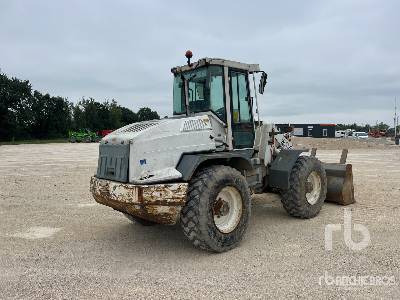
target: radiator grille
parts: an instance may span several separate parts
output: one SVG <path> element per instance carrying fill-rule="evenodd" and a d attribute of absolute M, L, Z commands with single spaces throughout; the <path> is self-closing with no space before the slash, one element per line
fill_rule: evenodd
<path fill-rule="evenodd" d="M 112 180 L 120 182 L 128 182 L 129 155 L 129 145 L 122 145 L 118 144 L 116 145 L 104 144 L 100 144 L 99 151 L 99 155 L 97 173 L 96 177 L 100 178 Z"/>

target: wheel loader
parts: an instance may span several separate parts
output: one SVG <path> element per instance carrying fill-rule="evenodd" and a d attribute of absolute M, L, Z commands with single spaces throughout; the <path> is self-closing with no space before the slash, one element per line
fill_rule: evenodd
<path fill-rule="evenodd" d="M 187 51 L 187 64 L 172 68 L 173 80 L 173 117 L 130 124 L 111 133 L 102 139 L 99 146 L 99 154 L 97 172 L 90 180 L 90 190 L 95 200 L 120 212 L 134 222 L 144 225 L 162 224 L 169 225 L 180 224 L 185 235 L 195 247 L 215 252 L 225 252 L 237 246 L 246 232 L 251 214 L 251 195 L 255 193 L 274 192 L 281 194 L 283 208 L 293 217 L 308 219 L 317 216 L 326 199 L 344 205 L 354 203 L 354 190 L 351 164 L 346 164 L 346 150 L 338 163 L 323 163 L 317 159 L 315 148 L 309 156 L 307 149 L 301 150 L 294 149 L 286 136 L 278 132 L 274 125 L 261 123 L 259 118 L 258 95 L 264 93 L 268 75 L 255 64 L 247 64 L 219 58 L 204 58 L 191 63 L 192 52 Z M 260 78 L 257 88 L 256 78 Z"/>
<path fill-rule="evenodd" d="M 91 142 L 95 142 L 99 139 L 96 133 L 88 129 L 81 129 L 77 131 L 69 131 L 69 140 L 71 143 L 82 142 L 90 143 Z"/>

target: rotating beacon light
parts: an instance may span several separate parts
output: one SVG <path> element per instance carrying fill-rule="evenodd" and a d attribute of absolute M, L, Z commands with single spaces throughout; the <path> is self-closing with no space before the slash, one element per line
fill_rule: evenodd
<path fill-rule="evenodd" d="M 192 51 L 188 50 L 187 50 L 185 54 L 185 56 L 187 59 L 187 64 L 190 66 L 191 65 L 190 60 L 191 59 L 193 55 Z"/>

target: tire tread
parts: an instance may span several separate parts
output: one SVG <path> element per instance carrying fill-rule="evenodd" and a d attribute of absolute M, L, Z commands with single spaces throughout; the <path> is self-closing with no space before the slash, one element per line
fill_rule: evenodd
<path fill-rule="evenodd" d="M 281 201 L 283 206 L 288 213 L 290 215 L 298 218 L 307 219 L 315 217 L 319 212 L 321 208 L 322 203 L 315 204 L 318 205 L 317 210 L 311 210 L 309 204 L 308 206 L 304 199 L 305 195 L 301 194 L 301 179 L 308 177 L 307 171 L 311 165 L 316 164 L 320 166 L 322 171 L 322 176 L 321 181 L 322 186 L 323 200 L 325 200 L 326 190 L 326 176 L 325 171 L 321 163 L 317 158 L 313 157 L 304 156 L 300 156 L 296 162 L 291 172 L 289 182 L 289 189 L 283 192 Z"/>
<path fill-rule="evenodd" d="M 212 184 L 224 176 L 230 176 L 233 178 L 241 177 L 245 182 L 245 180 L 241 173 L 237 170 L 227 166 L 218 165 L 212 166 L 200 170 L 194 175 L 189 183 L 189 186 L 187 194 L 187 200 L 185 206 L 182 208 L 180 222 L 182 228 L 185 235 L 192 243 L 196 247 L 205 250 L 216 252 L 224 252 L 236 246 L 234 245 L 221 249 L 216 249 L 209 246 L 208 239 L 211 238 L 207 235 L 210 233 L 205 233 L 200 230 L 200 202 L 202 193 L 211 188 Z M 246 182 L 246 187 L 248 188 Z"/>

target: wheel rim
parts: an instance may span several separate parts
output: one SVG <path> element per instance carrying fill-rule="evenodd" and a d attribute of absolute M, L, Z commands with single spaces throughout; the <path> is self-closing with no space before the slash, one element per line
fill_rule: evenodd
<path fill-rule="evenodd" d="M 321 178 L 317 172 L 313 171 L 309 174 L 309 175 L 307 179 L 306 186 L 306 198 L 308 203 L 312 205 L 316 204 L 318 201 L 320 197 L 321 189 Z"/>
<path fill-rule="evenodd" d="M 218 230 L 224 233 L 230 233 L 236 228 L 240 221 L 242 213 L 243 207 L 243 203 L 242 198 L 240 192 L 236 188 L 231 186 L 227 186 L 222 189 L 217 196 L 215 203 L 214 201 L 213 210 L 214 222 Z"/>

